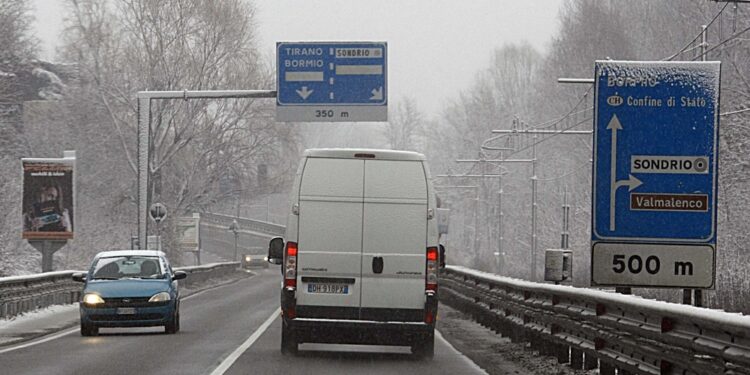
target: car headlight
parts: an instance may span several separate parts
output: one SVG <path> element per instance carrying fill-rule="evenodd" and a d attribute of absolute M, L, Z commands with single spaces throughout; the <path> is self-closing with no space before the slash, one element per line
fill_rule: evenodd
<path fill-rule="evenodd" d="M 88 293 L 84 295 L 83 299 L 83 303 L 87 305 L 92 305 L 103 304 L 105 301 L 97 294 L 92 293 Z"/>
<path fill-rule="evenodd" d="M 268 257 L 266 257 L 268 256 L 264 257 L 264 261 L 268 261 Z"/>
<path fill-rule="evenodd" d="M 152 296 L 149 300 L 149 302 L 163 302 L 171 300 L 171 295 L 167 292 L 161 292 Z"/>
<path fill-rule="evenodd" d="M 252 261 L 252 257 L 250 256 L 245 256 L 245 261 L 248 262 Z"/>

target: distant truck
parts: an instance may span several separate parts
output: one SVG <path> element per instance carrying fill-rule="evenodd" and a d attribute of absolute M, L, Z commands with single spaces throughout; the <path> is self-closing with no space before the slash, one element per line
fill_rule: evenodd
<path fill-rule="evenodd" d="M 439 252 L 436 202 L 429 169 L 423 154 L 404 151 L 360 149 L 312 149 L 305 152 L 298 170 L 291 195 L 292 206 L 287 223 L 285 237 L 272 239 L 269 248 L 269 262 L 282 265 L 283 277 L 281 303 L 283 317 L 281 347 L 283 353 L 296 353 L 299 343 L 308 342 L 410 346 L 415 356 L 432 358 L 434 351 L 434 333 L 438 304 L 438 282 Z"/>

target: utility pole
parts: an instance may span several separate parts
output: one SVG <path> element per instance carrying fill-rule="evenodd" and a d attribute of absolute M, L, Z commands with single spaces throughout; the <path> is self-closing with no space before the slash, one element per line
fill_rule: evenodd
<path fill-rule="evenodd" d="M 537 158 L 536 152 L 537 134 L 566 135 L 590 135 L 594 132 L 590 130 L 562 130 L 562 131 L 546 129 L 501 129 L 499 130 L 492 130 L 492 134 L 529 134 L 533 135 L 532 144 L 532 159 L 527 159 L 532 165 L 532 174 L 531 178 L 532 192 L 531 244 L 531 248 L 530 281 L 537 281 L 536 259 L 537 249 L 537 236 L 536 232 L 537 220 L 537 178 L 536 174 Z M 508 159 L 499 161 L 504 162 Z"/>
<path fill-rule="evenodd" d="M 439 186 L 437 185 L 433 188 L 437 190 L 443 188 L 466 189 L 470 189 L 474 190 L 476 195 L 475 199 L 476 205 L 473 216 L 474 228 L 474 237 L 473 241 L 474 253 L 475 255 L 479 253 L 478 232 L 478 217 L 479 195 L 479 187 L 474 185 L 443 185 Z M 462 175 L 439 175 L 435 177 L 465 177 Z"/>
<path fill-rule="evenodd" d="M 496 175 L 495 174 L 489 175 L 485 174 L 481 175 L 476 175 L 476 177 L 498 177 L 499 184 L 498 199 L 499 222 L 498 225 L 498 251 L 494 254 L 496 258 L 498 273 L 502 269 L 503 255 L 503 224 L 502 197 L 503 191 L 502 176 L 507 173 L 501 173 Z M 495 164 L 510 163 L 528 163 L 532 162 L 532 159 L 504 159 L 457 159 L 456 163 L 491 163 Z"/>
<path fill-rule="evenodd" d="M 569 222 L 570 206 L 568 203 L 567 186 L 564 191 L 562 208 L 563 214 L 561 240 L 561 249 L 569 249 Z"/>

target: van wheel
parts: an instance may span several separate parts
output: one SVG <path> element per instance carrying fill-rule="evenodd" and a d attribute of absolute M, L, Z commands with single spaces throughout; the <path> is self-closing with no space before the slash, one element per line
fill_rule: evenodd
<path fill-rule="evenodd" d="M 281 350 L 282 354 L 287 354 L 296 355 L 298 350 L 298 345 L 294 331 L 286 324 L 282 322 Z"/>
<path fill-rule="evenodd" d="M 431 360 L 434 356 L 434 332 L 426 338 L 412 345 L 411 349 L 414 356 L 421 359 L 426 359 Z"/>
<path fill-rule="evenodd" d="M 98 334 L 98 327 L 88 324 L 81 322 L 80 327 L 80 331 L 82 336 L 94 336 Z"/>

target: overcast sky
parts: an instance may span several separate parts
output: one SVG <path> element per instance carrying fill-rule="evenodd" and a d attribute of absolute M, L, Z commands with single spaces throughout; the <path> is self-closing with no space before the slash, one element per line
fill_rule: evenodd
<path fill-rule="evenodd" d="M 276 41 L 384 41 L 388 43 L 388 72 L 389 102 L 392 106 L 402 97 L 409 96 L 415 99 L 420 109 L 430 116 L 438 115 L 447 98 L 455 98 L 458 92 L 469 88 L 477 71 L 488 65 L 493 48 L 525 40 L 543 52 L 558 26 L 556 18 L 561 0 L 377 0 L 256 0 L 261 47 L 265 56 L 274 57 Z M 36 10 L 38 37 L 42 40 L 43 58 L 54 59 L 54 47 L 61 29 L 62 13 L 59 0 L 33 0 Z"/>

